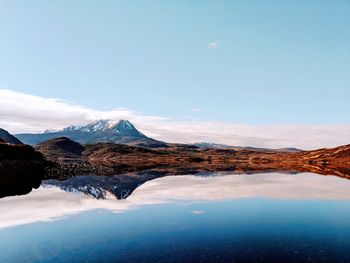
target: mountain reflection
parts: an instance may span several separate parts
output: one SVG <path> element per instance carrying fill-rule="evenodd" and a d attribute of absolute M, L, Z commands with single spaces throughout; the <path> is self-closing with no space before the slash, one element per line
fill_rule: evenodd
<path fill-rule="evenodd" d="M 113 212 L 123 212 L 147 205 L 174 203 L 202 202 L 224 200 L 233 200 L 239 198 L 269 198 L 301 200 L 312 199 L 335 200 L 350 199 L 350 181 L 332 176 L 323 176 L 309 173 L 293 174 L 269 173 L 271 174 L 251 174 L 247 175 L 237 174 L 214 174 L 210 176 L 196 176 L 192 175 L 163 177 L 148 181 L 146 180 L 150 175 L 145 176 L 143 180 L 129 179 L 122 182 L 120 178 L 90 177 L 79 177 L 65 182 L 51 181 L 45 181 L 43 185 L 26 196 L 17 196 L 0 199 L 0 228 L 13 226 L 41 221 L 50 221 L 71 215 L 98 209 L 107 210 Z M 109 184 L 114 180 L 123 184 L 115 185 Z"/>
<path fill-rule="evenodd" d="M 15 181 L 6 182 L 0 181 L 0 198 L 6 197 L 8 196 L 25 195 L 29 193 L 34 189 L 36 189 L 40 186 L 42 182 L 40 178 L 35 178 L 31 180 L 19 181 L 20 182 L 13 180 Z"/>
<path fill-rule="evenodd" d="M 334 177 L 331 179 L 326 178 L 322 175 L 307 173 L 272 173 L 250 174 L 234 174 L 225 172 L 219 173 L 203 173 L 195 175 L 177 176 L 168 176 L 160 180 L 159 175 L 152 173 L 146 173 L 136 176 L 125 175 L 105 176 L 82 176 L 70 178 L 64 181 L 54 180 L 47 180 L 43 182 L 43 186 L 55 186 L 67 192 L 80 192 L 96 199 L 107 199 L 113 196 L 117 199 L 126 199 L 139 187 L 148 181 L 147 187 L 143 187 L 143 191 L 150 186 L 161 183 L 163 189 L 157 188 L 158 194 L 166 190 L 169 192 L 169 196 L 176 197 L 187 190 L 192 194 L 186 197 L 189 200 L 205 191 L 208 194 L 214 191 L 220 191 L 221 195 L 228 193 L 227 198 L 234 197 L 241 197 L 262 196 L 276 198 L 318 198 L 329 197 L 341 198 L 339 191 L 333 193 L 328 185 L 322 185 L 326 182 L 329 183 L 333 181 L 345 183 L 346 179 L 341 179 Z M 307 186 L 314 191 L 306 191 Z M 191 191 L 198 191 L 196 195 Z M 344 198 L 349 197 L 345 193 Z M 324 195 L 324 192 L 330 191 Z"/>
<path fill-rule="evenodd" d="M 65 191 L 70 192 L 81 192 L 85 194 L 93 197 L 97 199 L 106 199 L 110 195 L 114 195 L 118 199 L 126 199 L 137 187 L 145 182 L 145 179 L 141 179 L 133 177 L 127 176 L 122 177 L 120 176 L 80 176 L 70 178 L 64 181 L 52 180 L 48 180 L 44 181 L 44 185 L 49 185 L 56 186 Z"/>

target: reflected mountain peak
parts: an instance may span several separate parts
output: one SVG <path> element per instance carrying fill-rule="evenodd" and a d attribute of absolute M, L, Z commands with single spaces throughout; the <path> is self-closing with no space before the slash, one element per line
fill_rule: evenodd
<path fill-rule="evenodd" d="M 113 196 L 117 199 L 125 199 L 131 195 L 134 190 L 142 184 L 149 179 L 140 179 L 135 177 L 124 175 L 116 175 L 114 176 L 86 176 L 72 177 L 66 180 L 62 181 L 52 179 L 43 181 L 43 186 L 55 186 L 67 192 L 80 192 L 92 197 L 96 199 L 107 199 L 109 195 Z M 150 179 L 154 179 L 154 176 L 151 176 Z"/>

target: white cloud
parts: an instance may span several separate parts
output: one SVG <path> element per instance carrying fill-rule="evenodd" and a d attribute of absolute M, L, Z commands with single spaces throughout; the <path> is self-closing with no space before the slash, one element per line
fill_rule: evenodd
<path fill-rule="evenodd" d="M 165 118 L 150 116 L 144 116 L 123 108 L 118 108 L 108 111 L 99 111 L 64 101 L 59 99 L 51 98 L 45 98 L 8 90 L 0 89 L 0 126 L 8 130 L 13 133 L 24 132 L 40 132 L 48 128 L 53 129 L 59 129 L 72 124 L 85 124 L 98 119 L 126 119 L 135 120 L 139 122 L 152 122 L 162 120 Z"/>
<path fill-rule="evenodd" d="M 47 129 L 59 129 L 74 124 L 85 124 L 98 119 L 127 119 L 134 123 L 136 127 L 147 135 L 156 139 L 172 142 L 191 143 L 202 141 L 233 145 L 277 148 L 286 147 L 296 147 L 304 149 L 310 149 L 336 146 L 350 143 L 350 125 L 247 125 L 213 121 L 192 121 L 145 115 L 125 109 L 118 108 L 108 111 L 95 110 L 58 99 L 40 97 L 8 90 L 0 90 L 0 127 L 5 129 L 12 133 L 35 132 L 41 132 Z"/>
<path fill-rule="evenodd" d="M 208 43 L 207 47 L 210 49 L 218 49 L 219 47 L 219 42 L 211 42 L 209 43 Z"/>

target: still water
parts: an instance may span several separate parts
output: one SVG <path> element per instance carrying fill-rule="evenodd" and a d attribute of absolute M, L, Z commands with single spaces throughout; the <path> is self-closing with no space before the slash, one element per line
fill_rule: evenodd
<path fill-rule="evenodd" d="M 260 262 L 350 262 L 350 180 L 332 176 L 326 176 L 308 173 L 296 174 L 271 173 L 242 175 L 222 173 L 197 175 L 169 176 L 141 182 L 134 181 L 123 184 L 117 184 L 112 177 L 88 177 L 72 178 L 64 182 L 52 180 L 44 181 L 41 187 L 24 196 L 7 197 L 0 199 L 0 262 Z"/>

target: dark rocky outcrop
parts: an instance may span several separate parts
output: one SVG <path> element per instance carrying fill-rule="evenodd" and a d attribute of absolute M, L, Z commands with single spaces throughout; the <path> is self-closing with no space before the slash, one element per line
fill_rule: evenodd
<path fill-rule="evenodd" d="M 9 133 L 5 130 L 0 128 L 0 140 L 3 142 L 5 142 L 13 144 L 24 144 L 21 141 L 14 136 Z"/>
<path fill-rule="evenodd" d="M 39 186 L 46 173 L 47 166 L 50 165 L 43 158 L 42 154 L 34 150 L 31 146 L 25 145 L 19 145 L 0 142 L 0 197 L 15 195 L 25 194 L 29 192 L 34 188 L 40 187 Z"/>

